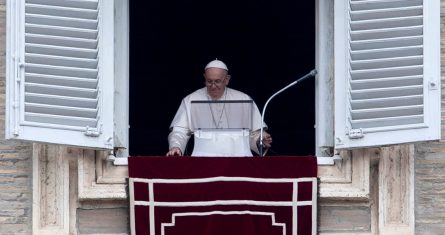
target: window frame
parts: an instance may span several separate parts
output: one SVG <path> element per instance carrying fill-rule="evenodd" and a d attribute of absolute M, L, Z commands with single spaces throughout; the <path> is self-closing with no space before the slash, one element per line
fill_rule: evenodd
<path fill-rule="evenodd" d="M 334 153 L 334 67 L 334 48 L 333 44 L 334 36 L 334 26 L 332 23 L 334 19 L 334 1 L 330 0 L 316 0 L 316 64 L 317 74 L 315 84 L 315 98 L 316 102 L 315 106 L 316 114 L 315 126 L 316 130 L 316 151 L 317 161 L 319 165 L 332 165 L 334 162 L 332 157 Z"/>

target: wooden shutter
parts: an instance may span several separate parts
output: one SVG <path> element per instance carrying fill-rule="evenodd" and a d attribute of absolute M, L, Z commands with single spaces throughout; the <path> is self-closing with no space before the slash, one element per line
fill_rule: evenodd
<path fill-rule="evenodd" d="M 373 146 L 440 139 L 440 4 L 440 0 L 335 0 L 335 7 L 335 121 L 335 144 L 337 149 L 345 148 Z"/>
<path fill-rule="evenodd" d="M 11 138 L 97 148 L 113 148 L 113 121 L 114 57 L 113 42 L 114 36 L 113 1 L 85 0 L 9 0 L 8 4 L 7 51 L 7 110 L 6 137 Z"/>

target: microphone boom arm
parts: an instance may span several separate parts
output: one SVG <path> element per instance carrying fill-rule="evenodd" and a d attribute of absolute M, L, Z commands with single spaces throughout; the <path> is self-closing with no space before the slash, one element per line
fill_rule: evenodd
<path fill-rule="evenodd" d="M 277 95 L 289 88 L 304 80 L 308 78 L 316 75 L 317 73 L 316 69 L 313 69 L 307 74 L 295 81 L 291 83 L 285 87 L 273 94 L 266 102 L 263 108 L 261 118 L 260 140 L 260 156 L 263 156 L 263 147 L 264 149 L 263 142 L 264 118 L 266 109 L 269 102 Z"/>

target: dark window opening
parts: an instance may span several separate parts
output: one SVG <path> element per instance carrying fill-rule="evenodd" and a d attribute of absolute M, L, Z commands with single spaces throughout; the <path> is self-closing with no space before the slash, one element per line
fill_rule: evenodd
<path fill-rule="evenodd" d="M 169 132 L 169 126 L 184 96 L 204 86 L 203 69 L 208 61 L 218 58 L 226 63 L 232 77 L 229 87 L 245 92 L 253 98 L 261 111 L 267 99 L 275 92 L 315 68 L 315 1 L 243 1 L 229 0 L 224 2 L 203 0 L 197 1 L 186 1 L 176 0 L 170 1 L 153 0 L 149 1 L 130 1 L 130 156 L 144 155 L 148 156 L 163 155 L 168 151 L 167 136 Z M 284 92 L 272 100 L 267 109 L 265 119 L 273 139 L 273 146 L 269 155 L 315 155 L 315 80 L 311 78 Z"/>

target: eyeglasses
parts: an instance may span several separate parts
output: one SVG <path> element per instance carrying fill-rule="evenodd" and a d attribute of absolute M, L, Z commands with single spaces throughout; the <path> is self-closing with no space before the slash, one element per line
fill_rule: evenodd
<path fill-rule="evenodd" d="M 217 86 L 221 86 L 226 79 L 225 77 L 224 79 L 208 80 L 205 81 L 205 84 L 210 87 L 210 86 L 214 85 Z"/>

